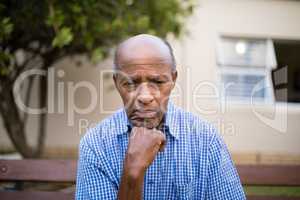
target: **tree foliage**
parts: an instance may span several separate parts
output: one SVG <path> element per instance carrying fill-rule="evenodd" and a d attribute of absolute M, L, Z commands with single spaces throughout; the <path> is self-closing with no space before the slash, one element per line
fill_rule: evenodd
<path fill-rule="evenodd" d="M 25 130 L 26 124 L 27 114 L 20 111 L 14 101 L 12 89 L 16 78 L 23 72 L 29 69 L 35 68 L 46 69 L 52 66 L 58 60 L 66 56 L 81 54 L 86 54 L 95 62 L 100 61 L 107 56 L 111 47 L 126 37 L 140 33 L 150 33 L 164 38 L 170 33 L 178 37 L 183 31 L 183 27 L 184 19 L 192 12 L 194 5 L 192 0 L 82 0 L 69 0 L 65 1 L 57 0 L 2 0 L 0 3 L 0 111 L 7 132 L 17 150 L 25 157 L 36 157 L 41 155 L 44 144 L 46 113 L 40 115 L 40 122 L 38 143 L 37 147 L 30 147 L 27 142 Z M 47 93 L 45 79 L 40 79 L 39 105 L 44 107 L 47 103 L 46 99 Z M 29 80 L 28 86 L 25 92 L 28 102 L 32 91 L 32 80 Z"/>

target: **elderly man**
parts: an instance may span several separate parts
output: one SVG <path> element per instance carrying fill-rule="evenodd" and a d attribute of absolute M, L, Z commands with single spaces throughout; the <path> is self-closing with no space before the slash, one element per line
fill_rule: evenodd
<path fill-rule="evenodd" d="M 232 199 L 237 200 L 245 198 L 240 181 L 225 144 L 213 127 L 205 121 L 194 115 L 174 106 L 168 99 L 176 81 L 177 75 L 175 60 L 171 47 L 161 39 L 154 36 L 142 34 L 130 38 L 120 44 L 115 53 L 115 66 L 114 83 L 124 103 L 124 108 L 118 111 L 113 115 L 101 122 L 81 139 L 77 179 L 76 200 L 117 199 L 127 200 L 152 199 L 188 199 L 199 200 L 204 199 L 221 200 Z"/>

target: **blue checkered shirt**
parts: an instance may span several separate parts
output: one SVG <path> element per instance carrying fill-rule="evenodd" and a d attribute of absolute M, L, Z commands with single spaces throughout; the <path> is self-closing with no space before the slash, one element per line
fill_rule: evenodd
<path fill-rule="evenodd" d="M 167 142 L 166 147 L 163 152 L 159 152 L 153 162 L 147 170 L 144 178 L 143 195 L 143 200 L 157 199 L 170 200 L 176 199 L 183 200 L 199 200 L 203 199 L 220 200 L 244 200 L 245 196 L 237 173 L 225 144 L 214 127 L 209 124 L 198 117 L 175 106 L 169 102 L 165 120 L 164 133 L 166 134 Z M 124 108 L 100 123 L 92 129 L 81 139 L 80 143 L 76 190 L 76 200 L 96 200 L 117 199 L 122 174 L 123 160 L 126 152 L 130 130 L 128 126 L 130 124 Z"/>

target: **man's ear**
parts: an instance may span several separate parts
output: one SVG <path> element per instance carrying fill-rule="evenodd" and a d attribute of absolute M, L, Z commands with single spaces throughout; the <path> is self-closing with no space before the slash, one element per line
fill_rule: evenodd
<path fill-rule="evenodd" d="M 117 81 L 118 77 L 116 76 L 118 76 L 116 72 L 115 74 L 114 72 L 113 77 L 114 84 L 117 90 L 119 91 L 119 87 L 118 80 Z"/>
<path fill-rule="evenodd" d="M 172 70 L 171 74 L 172 78 L 172 86 L 171 90 L 173 90 L 175 86 L 177 78 L 177 70 Z"/>
<path fill-rule="evenodd" d="M 174 85 L 175 85 L 177 78 L 177 70 L 173 70 L 172 73 L 172 79 L 174 83 Z"/>

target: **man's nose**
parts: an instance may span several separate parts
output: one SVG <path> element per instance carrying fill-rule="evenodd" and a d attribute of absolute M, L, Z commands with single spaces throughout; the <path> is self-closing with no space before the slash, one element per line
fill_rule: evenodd
<path fill-rule="evenodd" d="M 151 103 L 154 99 L 154 98 L 146 83 L 142 83 L 144 84 L 141 84 L 139 90 L 137 98 L 138 102 L 142 104 L 147 104 Z"/>

